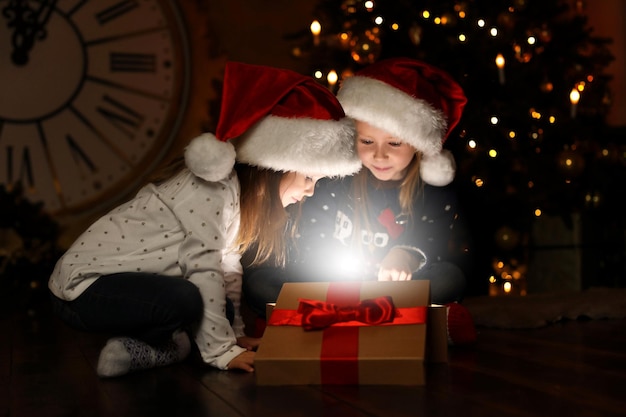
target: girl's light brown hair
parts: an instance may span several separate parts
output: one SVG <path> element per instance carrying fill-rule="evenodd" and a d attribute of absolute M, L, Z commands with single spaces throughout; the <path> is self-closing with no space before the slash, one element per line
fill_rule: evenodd
<path fill-rule="evenodd" d="M 236 165 L 241 188 L 240 206 L 241 210 L 241 220 L 240 229 L 237 241 L 240 246 L 241 253 L 251 250 L 255 250 L 255 255 L 252 261 L 251 265 L 270 263 L 276 266 L 284 266 L 286 261 L 287 241 L 295 236 L 297 215 L 290 223 L 290 213 L 283 207 L 279 193 L 280 182 L 284 173 L 268 169 L 263 169 L 243 164 Z M 299 210 L 300 204 L 296 204 L 295 210 Z"/>
<path fill-rule="evenodd" d="M 400 184 L 399 201 L 401 212 L 398 216 L 407 218 L 412 222 L 413 210 L 413 203 L 423 188 L 423 183 L 420 178 L 420 174 L 421 152 L 416 152 L 413 159 L 407 167 L 406 173 Z M 368 169 L 363 169 L 355 175 L 352 186 L 355 208 L 355 226 L 354 230 L 359 230 L 361 221 L 365 221 L 365 229 L 370 229 L 369 221 L 370 215 L 368 211 L 369 204 L 368 199 L 368 177 L 372 175 Z M 355 233 L 355 236 L 360 242 L 360 238 Z"/>

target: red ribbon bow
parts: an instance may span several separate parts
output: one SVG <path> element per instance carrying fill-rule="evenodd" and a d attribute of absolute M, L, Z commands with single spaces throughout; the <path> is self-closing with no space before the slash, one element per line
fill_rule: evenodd
<path fill-rule="evenodd" d="M 352 321 L 357 321 L 368 324 L 376 325 L 393 321 L 395 314 L 395 308 L 391 296 L 382 296 L 375 298 L 361 301 L 357 306 L 338 306 L 334 304 L 316 300 L 300 299 L 300 303 L 298 309 L 298 313 L 302 314 L 302 327 L 306 330 L 322 329 L 336 323 Z"/>

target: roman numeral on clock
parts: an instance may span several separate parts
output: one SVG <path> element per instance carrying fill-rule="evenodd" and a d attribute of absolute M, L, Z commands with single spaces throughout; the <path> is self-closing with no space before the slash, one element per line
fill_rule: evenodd
<path fill-rule="evenodd" d="M 111 72 L 156 72 L 156 58 L 155 54 L 126 53 L 114 52 L 109 55 L 110 68 Z"/>
<path fill-rule="evenodd" d="M 139 2 L 134 0 L 123 0 L 99 12 L 95 16 L 97 21 L 102 25 L 103 25 L 131 11 L 139 6 Z"/>
<path fill-rule="evenodd" d="M 144 116 L 132 109 L 107 95 L 103 95 L 103 104 L 98 106 L 96 110 L 107 120 L 130 138 L 134 138 L 135 133 L 146 118 Z"/>

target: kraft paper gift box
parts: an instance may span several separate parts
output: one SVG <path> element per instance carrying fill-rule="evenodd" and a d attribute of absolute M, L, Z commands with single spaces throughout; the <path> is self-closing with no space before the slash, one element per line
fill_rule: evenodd
<path fill-rule="evenodd" d="M 426 333 L 429 298 L 429 281 L 396 281 L 392 282 L 360 281 L 355 282 L 316 282 L 284 284 L 267 323 L 261 344 L 255 356 L 255 371 L 258 385 L 322 385 L 326 384 L 367 385 L 424 385 L 424 362 L 426 350 Z M 342 311 L 353 310 L 361 304 L 372 305 L 386 300 L 391 301 L 394 319 L 379 324 L 365 323 L 358 320 L 341 321 L 318 329 L 307 330 L 303 324 L 302 318 L 311 308 L 305 308 L 298 312 L 302 300 L 307 305 L 323 304 L 330 312 L 335 307 Z M 321 320 L 313 313 L 314 318 L 304 322 Z M 377 313 L 372 313 L 371 317 L 378 318 Z"/>

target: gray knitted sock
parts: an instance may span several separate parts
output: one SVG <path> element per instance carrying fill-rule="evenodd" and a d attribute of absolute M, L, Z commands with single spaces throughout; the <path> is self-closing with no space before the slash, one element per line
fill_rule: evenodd
<path fill-rule="evenodd" d="M 120 376 L 135 371 L 169 365 L 183 360 L 190 352 L 191 347 L 189 338 L 185 332 L 178 331 L 173 334 L 172 340 L 158 347 L 151 346 L 144 342 L 139 340 L 125 337 L 121 337 L 109 339 L 100 354 L 97 367 L 97 374 L 102 377 L 111 377 Z"/>

